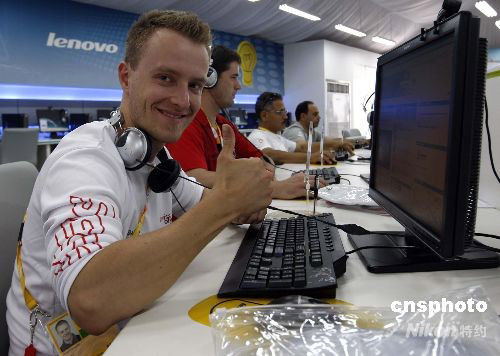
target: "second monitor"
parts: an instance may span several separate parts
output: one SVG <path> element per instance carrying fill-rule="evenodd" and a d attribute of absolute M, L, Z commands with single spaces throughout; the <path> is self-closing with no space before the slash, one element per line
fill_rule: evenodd
<path fill-rule="evenodd" d="M 52 109 L 37 109 L 36 113 L 39 124 L 39 128 L 40 132 L 50 132 L 52 138 L 57 138 L 57 132 L 65 132 L 70 130 L 69 123 L 66 111 L 63 109 L 54 110 Z"/>

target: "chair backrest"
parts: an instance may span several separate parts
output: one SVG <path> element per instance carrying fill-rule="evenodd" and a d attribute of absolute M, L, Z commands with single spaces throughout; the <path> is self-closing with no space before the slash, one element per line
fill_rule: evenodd
<path fill-rule="evenodd" d="M 350 136 L 362 136 L 362 135 L 359 129 L 353 128 L 355 129 L 350 129 L 349 132 L 350 132 Z"/>
<path fill-rule="evenodd" d="M 17 240 L 20 227 L 32 193 L 33 188 L 38 172 L 36 168 L 30 163 L 26 162 L 13 162 L 15 163 L 0 164 L 0 222 L 1 232 L 0 237 L 1 241 L 0 258 L 0 355 L 7 355 L 8 351 L 9 339 L 7 326 L 5 318 L 6 310 L 6 299 L 7 293 L 10 288 L 16 253 Z"/>
<path fill-rule="evenodd" d="M 351 135 L 349 130 L 342 130 L 342 137 L 345 138 L 350 137 Z"/>
<path fill-rule="evenodd" d="M 21 161 L 27 161 L 37 166 L 37 148 L 39 128 L 6 128 L 3 133 L 1 144 L 1 152 L 0 163 L 7 163 Z"/>

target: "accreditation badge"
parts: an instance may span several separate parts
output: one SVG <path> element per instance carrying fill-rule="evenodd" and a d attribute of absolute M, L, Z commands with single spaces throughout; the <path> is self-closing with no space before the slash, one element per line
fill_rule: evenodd
<path fill-rule="evenodd" d="M 73 321 L 66 311 L 51 320 L 46 325 L 46 329 L 50 337 L 50 341 L 59 355 L 87 355 L 91 356 L 102 355 L 106 350 L 119 332 L 119 328 L 116 324 L 111 327 L 105 332 L 99 336 L 89 335 Z"/>

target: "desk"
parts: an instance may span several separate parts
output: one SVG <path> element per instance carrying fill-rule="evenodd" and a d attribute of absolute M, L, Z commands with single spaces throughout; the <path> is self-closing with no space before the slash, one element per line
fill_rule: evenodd
<path fill-rule="evenodd" d="M 245 228 L 230 226 L 221 232 L 193 261 L 174 285 L 147 310 L 131 319 L 108 349 L 106 355 L 209 355 L 214 353 L 210 328 L 191 320 L 188 315 L 189 309 L 203 299 L 216 294 L 222 282 L 243 237 Z M 389 307 L 393 300 L 417 300 L 424 299 L 432 294 L 473 285 L 482 284 L 491 300 L 489 307 L 493 306 L 500 314 L 500 269 L 389 274 L 372 274 L 367 271 L 357 255 L 353 254 L 348 260 L 346 274 L 338 280 L 337 298 L 361 306 L 372 306 Z M 377 230 L 400 230 L 401 226 L 391 217 L 357 209 L 346 209 L 320 200 L 317 207 L 320 212 L 332 212 L 338 224 L 357 223 L 368 229 Z M 476 231 L 495 234 L 499 231 L 500 211 L 492 208 L 479 208 Z M 358 174 L 369 172 L 369 165 L 362 163 L 356 165 L 340 162 L 337 168 L 340 173 Z M 307 210 L 305 201 L 293 201 L 275 200 L 272 204 L 277 207 L 299 210 Z M 353 185 L 366 186 L 365 182 L 358 177 L 346 176 Z M 345 233 L 340 232 L 346 252 L 352 248 Z M 283 178 L 291 173 L 279 169 L 276 176 Z M 286 165 L 287 169 L 303 169 L 303 165 Z M 486 242 L 491 245 L 496 245 L 491 239 Z"/>

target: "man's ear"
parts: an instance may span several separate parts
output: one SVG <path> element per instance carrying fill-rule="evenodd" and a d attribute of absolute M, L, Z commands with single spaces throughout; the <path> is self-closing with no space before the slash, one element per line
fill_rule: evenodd
<path fill-rule="evenodd" d="M 118 70 L 118 78 L 121 86 L 124 92 L 128 91 L 129 85 L 129 78 L 131 69 L 130 65 L 123 61 L 119 63 Z"/>
<path fill-rule="evenodd" d="M 268 117 L 267 113 L 268 114 L 266 111 L 262 111 L 260 115 L 260 120 L 258 120 L 262 123 L 266 123 Z"/>

